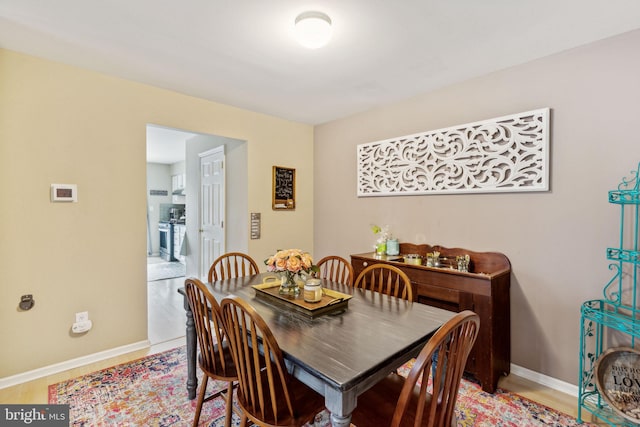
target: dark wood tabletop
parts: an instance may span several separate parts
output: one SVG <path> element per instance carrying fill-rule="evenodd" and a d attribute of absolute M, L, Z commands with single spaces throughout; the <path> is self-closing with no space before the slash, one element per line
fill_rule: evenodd
<path fill-rule="evenodd" d="M 258 275 L 216 282 L 207 285 L 219 302 L 228 294 L 234 294 L 250 302 L 270 327 L 280 346 L 292 374 L 324 396 L 327 408 L 332 412 L 332 426 L 349 426 L 351 415 L 357 403 L 357 396 L 416 355 L 436 330 L 456 313 L 421 304 L 410 302 L 370 291 L 362 290 L 323 280 L 323 286 L 352 296 L 346 310 L 314 317 L 290 310 L 280 301 L 272 301 L 256 295 L 257 291 L 251 286 L 260 284 L 274 273 L 263 273 Z M 187 344 L 192 350 L 193 365 L 190 369 L 189 376 L 195 378 L 195 331 L 189 331 L 190 311 L 185 301 L 187 312 Z M 195 397 L 195 381 L 191 385 Z"/>

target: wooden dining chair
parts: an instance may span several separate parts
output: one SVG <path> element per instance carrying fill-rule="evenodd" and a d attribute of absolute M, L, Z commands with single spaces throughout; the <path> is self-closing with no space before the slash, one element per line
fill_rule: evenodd
<path fill-rule="evenodd" d="M 196 411 L 193 422 L 194 427 L 198 425 L 203 403 L 221 395 L 223 390 L 217 392 L 205 398 L 205 394 L 209 377 L 215 380 L 227 382 L 226 398 L 225 427 L 231 426 L 233 403 L 233 384 L 237 379 L 237 372 L 226 336 L 219 306 L 216 300 L 201 281 L 195 278 L 187 278 L 185 282 L 185 292 L 193 315 L 200 352 L 198 358 L 199 365 L 204 374 L 198 398 Z"/>
<path fill-rule="evenodd" d="M 413 301 L 413 295 L 411 282 L 407 274 L 397 267 L 387 264 L 380 263 L 370 265 L 364 268 L 355 280 L 354 287 L 371 290 L 410 301 Z"/>
<path fill-rule="evenodd" d="M 430 339 L 421 351 L 406 379 L 394 372 L 358 397 L 357 407 L 352 415 L 352 423 L 357 426 L 378 427 L 412 427 L 416 426 L 433 427 L 441 427 L 456 426 L 456 420 L 454 411 L 460 383 L 469 353 L 477 337 L 479 329 L 479 315 L 469 310 L 459 313 L 442 326 Z"/>
<path fill-rule="evenodd" d="M 249 255 L 239 252 L 229 252 L 218 257 L 212 264 L 208 273 L 208 281 L 213 282 L 218 280 L 222 280 L 230 278 L 242 277 L 259 273 L 259 269 L 257 264 Z"/>
<path fill-rule="evenodd" d="M 323 278 L 353 287 L 354 275 L 354 271 L 350 262 L 343 258 L 338 256 L 326 256 L 320 260 L 317 264 L 319 271 L 318 277 Z"/>
<path fill-rule="evenodd" d="M 241 427 L 246 426 L 249 419 L 255 425 L 266 427 L 284 426 L 297 427 L 313 420 L 316 414 L 324 409 L 324 398 L 294 377 L 287 370 L 281 349 L 267 324 L 249 303 L 237 296 L 231 295 L 224 298 L 221 303 L 222 315 L 229 334 L 229 340 L 238 372 L 238 381 L 237 402 L 243 412 Z"/>

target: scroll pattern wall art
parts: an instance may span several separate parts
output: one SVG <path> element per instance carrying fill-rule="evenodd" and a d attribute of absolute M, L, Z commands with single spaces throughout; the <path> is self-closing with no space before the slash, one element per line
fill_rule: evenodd
<path fill-rule="evenodd" d="M 549 191 L 549 107 L 503 117 L 375 142 L 357 145 L 358 176 L 357 191 L 359 197 L 372 196 L 441 194 L 536 191 Z"/>

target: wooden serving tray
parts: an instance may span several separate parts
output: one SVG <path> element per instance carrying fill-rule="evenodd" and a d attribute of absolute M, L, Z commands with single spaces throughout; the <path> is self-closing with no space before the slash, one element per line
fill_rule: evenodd
<path fill-rule="evenodd" d="M 251 286 L 256 290 L 256 296 L 276 303 L 294 311 L 310 317 L 315 317 L 326 314 L 343 311 L 348 308 L 348 300 L 353 296 L 329 289 L 323 287 L 323 294 L 320 302 L 306 302 L 303 297 L 303 289 L 301 289 L 300 294 L 294 298 L 292 297 L 279 294 L 279 290 L 280 284 L 279 280 L 268 280 L 272 278 L 266 278 L 263 283 Z"/>

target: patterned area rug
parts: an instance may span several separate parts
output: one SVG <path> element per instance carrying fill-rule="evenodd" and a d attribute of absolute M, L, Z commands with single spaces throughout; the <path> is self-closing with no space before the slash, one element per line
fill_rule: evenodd
<path fill-rule="evenodd" d="M 185 346 L 49 386 L 49 404 L 70 404 L 70 426 L 190 426 L 197 402 L 187 399 L 185 386 L 187 374 Z M 458 399 L 456 413 L 459 427 L 474 426 L 482 427 L 591 426 L 586 423 L 578 425 L 574 418 L 499 388 L 495 394 L 484 393 L 474 382 L 463 379 Z M 224 399 L 218 398 L 204 404 L 199 426 L 218 427 L 224 426 Z M 328 414 L 325 410 L 316 417 L 315 427 L 330 427 Z M 225 383 L 209 381 L 208 393 L 225 387 Z M 234 414 L 233 425 L 238 427 L 240 419 Z M 405 366 L 399 373 L 406 374 L 410 366 Z"/>
<path fill-rule="evenodd" d="M 185 264 L 178 262 L 165 262 L 159 263 L 147 264 L 147 268 L 148 282 L 185 276 Z"/>

